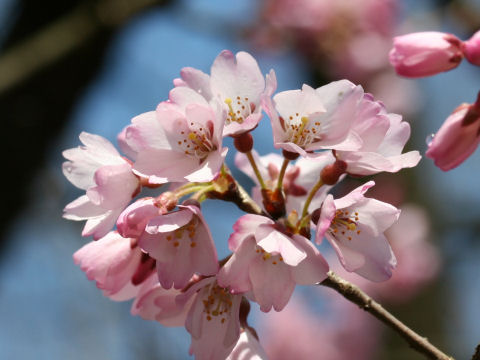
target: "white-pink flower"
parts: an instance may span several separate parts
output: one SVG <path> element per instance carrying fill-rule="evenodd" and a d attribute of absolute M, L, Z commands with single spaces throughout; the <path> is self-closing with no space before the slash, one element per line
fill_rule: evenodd
<path fill-rule="evenodd" d="M 205 182 L 213 179 L 222 165 L 227 152 L 227 148 L 222 148 L 222 135 L 226 114 L 220 104 L 216 102 L 210 104 L 194 90 L 188 87 L 182 86 L 170 90 L 169 100 L 159 104 L 156 110 L 139 115 L 132 119 L 132 124 L 126 130 L 125 139 L 131 150 L 137 153 L 133 169 L 137 174 L 149 177 L 149 183 L 160 184 L 168 182 L 179 182 L 192 181 Z"/>
<path fill-rule="evenodd" d="M 136 239 L 124 238 L 115 232 L 110 232 L 104 237 L 96 241 L 90 242 L 77 251 L 73 256 L 74 261 L 86 274 L 88 280 L 95 280 L 98 288 L 102 290 L 104 295 L 114 300 L 119 301 L 127 300 L 136 296 L 139 290 L 139 285 L 147 279 L 154 272 L 155 266 L 155 261 L 142 252 L 140 248 L 136 245 Z"/>
<path fill-rule="evenodd" d="M 143 198 L 136 201 L 126 208 L 119 216 L 117 220 L 117 230 L 122 236 L 127 237 L 139 238 L 144 231 L 147 224 L 151 219 L 160 215 L 166 212 L 165 210 L 161 208 L 155 198 L 150 197 L 146 198 Z"/>
<path fill-rule="evenodd" d="M 71 220 L 87 220 L 82 235 L 87 236 L 93 235 L 94 240 L 104 236 L 113 227 L 118 216 L 131 200 L 138 190 L 140 186 L 139 178 L 133 174 L 130 162 L 123 158 L 109 141 L 100 136 L 82 132 L 79 139 L 85 145 L 64 151 L 63 156 L 70 161 L 63 162 L 63 172 L 69 181 L 79 188 L 86 190 L 86 194 L 69 203 L 64 210 L 64 217 Z"/>
<path fill-rule="evenodd" d="M 183 293 L 175 288 L 167 289 L 162 288 L 155 274 L 142 284 L 131 309 L 132 315 L 138 315 L 144 319 L 157 321 L 163 325 L 169 327 L 173 327 L 184 326 L 187 314 L 193 302 L 193 297 L 185 303 L 179 304 L 176 300 L 177 296 Z"/>
<path fill-rule="evenodd" d="M 188 313 L 185 325 L 187 331 L 191 334 L 192 340 L 190 350 L 190 354 L 194 354 L 196 360 L 221 360 L 226 358 L 231 352 L 238 340 L 240 335 L 240 329 L 239 312 L 242 295 L 236 295 L 232 294 L 226 289 L 218 285 L 215 277 L 210 277 L 202 280 L 192 286 L 183 294 L 177 297 L 177 304 L 183 304 L 189 301 L 193 298 L 193 303 Z"/>
<path fill-rule="evenodd" d="M 175 289 L 181 289 L 186 286 L 194 274 L 198 274 L 207 276 L 214 275 L 218 272 L 218 263 L 216 249 L 209 229 L 198 207 L 193 205 L 179 206 L 179 210 L 153 218 L 148 223 L 139 241 L 140 247 L 156 260 L 159 280 L 163 288 L 170 289 L 173 285 Z"/>
<path fill-rule="evenodd" d="M 354 190 L 342 198 L 334 200 L 332 195 L 328 195 L 322 206 L 316 232 L 316 242 L 320 244 L 324 235 L 335 250 L 340 261 L 347 271 L 354 272 L 372 281 L 383 281 L 389 279 L 396 264 L 396 258 L 383 232 L 397 221 L 401 211 L 389 204 L 373 199 L 364 197 L 364 193 L 375 183 L 371 181 Z"/>
<path fill-rule="evenodd" d="M 258 303 L 262 311 L 267 312 L 273 307 L 276 311 L 281 311 L 288 302 L 296 284 L 311 285 L 325 280 L 328 269 L 328 265 L 322 256 L 312 243 L 302 236 L 297 234 L 288 235 L 281 230 L 281 226 L 270 219 L 263 216 L 249 214 L 241 217 L 234 225 L 234 232 L 229 239 L 229 249 L 235 253 L 221 269 L 218 275 L 218 282 L 220 286 L 227 287 L 234 293 L 244 293 L 249 292 L 248 296 Z"/>
<path fill-rule="evenodd" d="M 229 355 L 225 360 L 267 360 L 268 358 L 264 350 L 259 342 L 255 337 L 248 329 L 244 329 L 241 333 L 237 343 Z"/>
<path fill-rule="evenodd" d="M 305 156 L 313 156 L 311 152 L 322 149 L 355 150 L 361 146 L 361 140 L 350 128 L 352 124 L 357 106 L 363 94 L 362 88 L 354 85 L 346 80 L 340 80 L 321 87 L 316 90 L 304 84 L 301 90 L 291 90 L 278 93 L 271 99 L 267 96 L 263 97 L 262 103 L 271 120 L 275 147 L 279 148 Z"/>
<path fill-rule="evenodd" d="M 294 163 L 289 164 L 286 171 L 283 182 L 283 188 L 286 198 L 286 213 L 289 214 L 294 210 L 301 213 L 309 191 L 319 180 L 321 170 L 328 164 L 335 162 L 335 159 L 331 152 L 324 152 L 313 158 L 300 158 Z M 252 155 L 267 187 L 273 189 L 276 185 L 280 169 L 282 165 L 284 158 L 277 154 L 273 153 L 263 156 L 259 156 L 255 150 L 252 150 Z M 252 194 L 253 198 L 258 204 L 262 204 L 262 197 L 257 178 L 245 154 L 238 152 L 235 157 L 235 165 L 253 180 L 257 185 L 252 190 Z M 314 210 L 319 207 L 326 196 L 331 186 L 323 186 L 315 195 L 308 209 Z"/>
<path fill-rule="evenodd" d="M 211 68 L 211 76 L 193 68 L 184 68 L 181 72 L 181 78 L 174 81 L 175 86 L 186 86 L 196 91 L 208 101 L 218 99 L 227 113 L 223 136 L 235 136 L 254 129 L 262 117 L 262 110 L 260 102 L 262 96 L 272 96 L 277 86 L 273 70 L 264 78 L 255 59 L 248 52 L 238 52 L 235 56 L 230 50 L 223 50 L 216 58 Z"/>
<path fill-rule="evenodd" d="M 410 136 L 410 126 L 407 122 L 403 121 L 401 115 L 386 112 L 384 105 L 380 102 L 374 100 L 372 95 L 365 93 L 362 100 L 359 104 L 355 116 L 355 120 L 352 126 L 352 130 L 362 139 L 362 146 L 358 149 L 354 151 L 336 151 L 336 155 L 337 159 L 347 162 L 347 168 L 346 172 L 356 175 L 372 175 L 383 171 L 390 172 L 396 172 L 404 168 L 408 168 L 416 166 L 421 158 L 419 151 L 412 151 L 402 154 L 403 149 Z"/>

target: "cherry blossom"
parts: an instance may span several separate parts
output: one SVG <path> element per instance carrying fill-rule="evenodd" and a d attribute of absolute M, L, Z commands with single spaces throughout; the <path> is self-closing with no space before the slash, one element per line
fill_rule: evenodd
<path fill-rule="evenodd" d="M 173 289 L 165 289 L 159 284 L 157 276 L 151 276 L 140 288 L 135 300 L 132 306 L 131 311 L 132 315 L 138 315 L 144 319 L 156 321 L 165 326 L 170 327 L 175 327 L 184 326 L 188 312 L 193 302 L 194 298 L 189 299 L 186 303 L 179 304 L 176 300 L 177 296 L 182 294 L 181 290 Z"/>
<path fill-rule="evenodd" d="M 73 256 L 74 262 L 86 273 L 88 280 L 95 280 L 98 288 L 102 290 L 104 295 L 114 300 L 119 301 L 127 300 L 136 296 L 139 290 L 139 285 L 144 281 L 154 272 L 155 266 L 155 261 L 142 251 L 137 245 L 135 239 L 124 238 L 115 232 L 111 232 L 97 241 L 93 241 L 87 244 L 77 251 Z"/>
<path fill-rule="evenodd" d="M 357 105 L 363 93 L 362 87 L 354 87 L 349 81 L 341 80 L 323 86 L 315 90 L 309 86 L 304 84 L 301 90 L 291 90 L 278 93 L 272 98 L 265 96 L 262 103 L 271 120 L 275 147 L 304 156 L 315 156 L 312 151 L 322 149 L 355 150 L 361 146 L 361 141 L 355 133 L 350 131 Z"/>
<path fill-rule="evenodd" d="M 82 235 L 87 236 L 93 235 L 94 240 L 105 236 L 113 226 L 118 216 L 138 191 L 140 187 L 140 179 L 133 174 L 130 162 L 121 156 L 109 141 L 100 136 L 82 132 L 79 139 L 85 145 L 64 151 L 63 156 L 70 161 L 63 162 L 63 173 L 74 185 L 86 191 L 86 195 L 81 196 L 66 206 L 64 210 L 64 217 L 71 220 L 87 220 Z"/>
<path fill-rule="evenodd" d="M 190 354 L 194 354 L 197 360 L 224 359 L 230 354 L 238 340 L 240 335 L 239 309 L 242 296 L 232 294 L 224 288 L 218 285 L 215 277 L 211 277 L 202 280 L 192 286 L 181 295 L 177 297 L 177 304 L 185 304 L 193 298 L 193 302 L 188 313 L 185 325 L 187 331 L 191 334 L 192 340 L 190 350 Z"/>
<path fill-rule="evenodd" d="M 307 285 L 312 285 L 325 279 L 328 269 L 328 265 L 319 252 L 305 237 L 297 234 L 287 235 L 284 231 L 280 231 L 280 225 L 265 217 L 257 215 L 243 215 L 234 225 L 234 232 L 229 239 L 229 249 L 234 252 L 232 256 L 221 269 L 218 276 L 218 281 L 221 286 L 227 287 L 234 293 L 251 292 L 250 297 L 259 304 L 262 311 L 267 312 L 273 307 L 277 311 L 281 311 L 288 302 L 296 284 Z"/>
<path fill-rule="evenodd" d="M 170 182 L 178 182 L 193 181 L 204 182 L 212 180 L 219 170 L 227 153 L 227 148 L 222 148 L 222 133 L 226 115 L 218 103 L 209 104 L 204 98 L 195 91 L 187 87 L 181 86 L 171 90 L 168 101 L 160 103 L 155 111 L 144 113 L 132 119 L 132 124 L 126 130 L 125 138 L 128 145 L 137 154 L 133 169 L 139 175 L 148 176 L 150 183 L 159 184 Z"/>
<path fill-rule="evenodd" d="M 458 66 L 463 58 L 462 42 L 455 35 L 439 32 L 418 32 L 396 37 L 393 40 L 393 47 L 389 55 L 390 61 L 399 75 L 413 78 L 434 75 L 438 73 L 450 70 Z"/>
<path fill-rule="evenodd" d="M 166 289 L 172 288 L 179 289 L 184 288 L 195 273 L 203 275 L 215 275 L 218 270 L 217 254 L 210 231 L 198 207 L 193 205 L 179 205 L 179 210 L 152 218 L 148 223 L 139 241 L 139 246 L 157 260 L 157 267 L 160 284 Z"/>
<path fill-rule="evenodd" d="M 227 360 L 267 360 L 268 358 L 264 350 L 257 339 L 255 337 L 248 329 L 244 329 L 241 333 L 237 343 L 232 351 L 226 359 Z"/>
<path fill-rule="evenodd" d="M 401 115 L 386 112 L 384 105 L 380 102 L 374 100 L 372 95 L 368 94 L 364 94 L 363 98 L 358 107 L 352 129 L 362 140 L 362 146 L 355 151 L 336 151 L 336 155 L 337 159 L 347 162 L 347 168 L 346 172 L 356 175 L 372 175 L 383 171 L 390 172 L 396 172 L 404 168 L 408 168 L 416 166 L 421 158 L 419 151 L 412 151 L 402 154 L 403 149 L 410 136 L 410 126 L 407 122 L 403 121 Z"/>
<path fill-rule="evenodd" d="M 396 265 L 396 260 L 388 241 L 383 233 L 399 218 L 400 211 L 391 205 L 377 200 L 364 197 L 364 193 L 373 186 L 375 182 L 371 181 L 354 190 L 342 198 L 334 200 L 332 195 L 328 195 L 323 204 L 317 225 L 316 242 L 320 244 L 324 235 L 336 252 L 342 264 L 347 271 L 354 272 L 372 281 L 385 281 L 391 277 L 393 269 Z"/>

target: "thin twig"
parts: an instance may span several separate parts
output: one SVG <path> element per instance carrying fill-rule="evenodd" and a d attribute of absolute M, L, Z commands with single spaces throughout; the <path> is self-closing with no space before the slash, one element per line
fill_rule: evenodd
<path fill-rule="evenodd" d="M 338 276 L 334 273 L 330 271 L 327 278 L 319 284 L 334 289 L 348 300 L 356 304 L 361 308 L 371 314 L 391 328 L 404 338 L 410 346 L 430 359 L 449 360 L 453 360 L 453 358 L 447 355 L 429 342 L 427 338 L 419 335 L 395 317 L 356 286 Z M 475 358 L 471 360 L 480 359 L 480 358 Z"/>

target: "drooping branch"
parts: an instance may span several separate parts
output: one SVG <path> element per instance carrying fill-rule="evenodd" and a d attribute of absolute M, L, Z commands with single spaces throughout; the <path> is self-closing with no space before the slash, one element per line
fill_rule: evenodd
<path fill-rule="evenodd" d="M 453 358 L 447 355 L 430 343 L 426 337 L 422 337 L 407 326 L 390 313 L 365 293 L 356 286 L 338 276 L 334 273 L 330 271 L 327 278 L 319 284 L 333 289 L 350 301 L 356 304 L 361 308 L 371 314 L 391 328 L 407 341 L 410 346 L 430 359 L 449 360 L 453 360 Z M 478 360 L 480 357 L 475 358 L 475 354 L 473 360 Z M 477 348 L 477 354 L 479 349 Z"/>

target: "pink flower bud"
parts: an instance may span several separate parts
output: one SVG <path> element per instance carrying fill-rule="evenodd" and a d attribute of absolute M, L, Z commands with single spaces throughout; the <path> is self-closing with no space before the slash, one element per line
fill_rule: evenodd
<path fill-rule="evenodd" d="M 434 75 L 438 73 L 450 70 L 458 66 L 463 57 L 463 43 L 458 38 L 451 34 L 436 32 L 419 32 L 396 37 L 393 40 L 393 47 L 389 54 L 390 63 L 395 67 L 396 72 L 400 75 L 413 78 Z"/>
<path fill-rule="evenodd" d="M 480 30 L 479 30 L 468 40 L 464 42 L 464 54 L 468 61 L 473 64 L 479 66 L 480 66 Z"/>
<path fill-rule="evenodd" d="M 475 104 L 462 104 L 449 116 L 434 137 L 425 155 L 434 160 L 436 166 L 445 171 L 453 169 L 467 159 L 475 150 L 480 142 L 480 93 Z"/>

